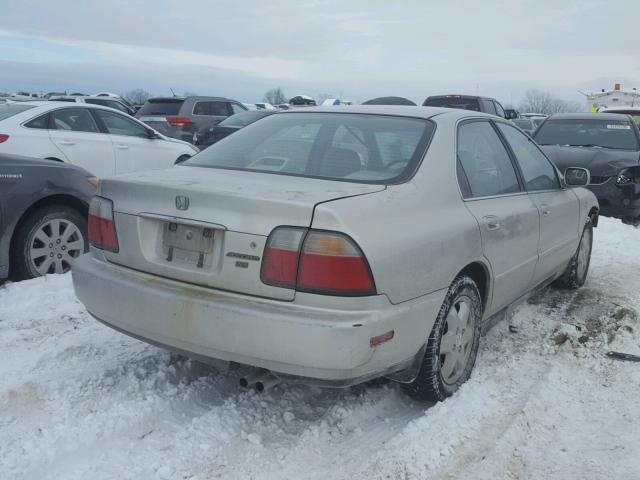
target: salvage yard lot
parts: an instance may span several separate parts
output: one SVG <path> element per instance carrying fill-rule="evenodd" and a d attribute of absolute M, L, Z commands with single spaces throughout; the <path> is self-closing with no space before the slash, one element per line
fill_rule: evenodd
<path fill-rule="evenodd" d="M 603 217 L 595 233 L 591 270 L 586 285 L 578 291 L 548 289 L 518 308 L 513 319 L 514 333 L 502 322 L 483 338 L 474 375 L 452 398 L 432 407 L 408 399 L 397 385 L 383 382 L 341 390 L 282 385 L 262 395 L 238 387 L 241 370 L 221 372 L 121 335 L 92 319 L 74 296 L 69 273 L 0 286 L 0 479 L 214 479 L 467 478 L 471 479 L 526 478 L 563 479 L 640 478 L 640 364 L 614 361 L 604 357 L 608 349 L 640 354 L 640 230 Z"/>

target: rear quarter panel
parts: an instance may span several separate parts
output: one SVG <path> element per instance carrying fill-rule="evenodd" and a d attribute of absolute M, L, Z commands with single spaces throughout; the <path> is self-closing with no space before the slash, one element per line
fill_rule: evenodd
<path fill-rule="evenodd" d="M 361 247 L 369 262 L 378 292 L 386 294 L 392 303 L 399 303 L 448 287 L 459 272 L 470 263 L 477 261 L 487 264 L 483 257 L 479 228 L 477 223 L 462 203 L 455 173 L 455 154 L 452 127 L 447 121 L 439 124 L 426 156 L 413 179 L 401 185 L 389 185 L 385 191 L 319 204 L 315 210 L 312 227 L 340 231 L 351 236 Z"/>

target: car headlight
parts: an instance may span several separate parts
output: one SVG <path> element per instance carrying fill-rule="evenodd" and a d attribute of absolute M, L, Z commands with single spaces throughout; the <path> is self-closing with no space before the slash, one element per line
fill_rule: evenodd
<path fill-rule="evenodd" d="M 635 178 L 634 173 L 631 169 L 625 169 L 620 172 L 618 176 L 616 181 L 616 185 L 626 185 L 635 182 Z"/>
<path fill-rule="evenodd" d="M 93 176 L 89 176 L 88 178 L 87 176 L 87 180 L 94 188 L 98 188 L 99 183 L 99 179 L 97 177 Z"/>

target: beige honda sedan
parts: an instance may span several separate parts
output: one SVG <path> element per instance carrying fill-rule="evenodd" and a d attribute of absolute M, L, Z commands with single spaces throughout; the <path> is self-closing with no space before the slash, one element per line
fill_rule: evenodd
<path fill-rule="evenodd" d="M 469 111 L 436 108 L 368 106 L 360 107 L 298 109 L 269 116 L 224 139 L 180 165 L 167 170 L 136 173 L 103 180 L 89 211 L 90 252 L 73 263 L 73 278 L 77 296 L 96 319 L 131 336 L 205 360 L 213 359 L 256 367 L 256 374 L 243 379 L 241 383 L 264 388 L 282 381 L 344 387 L 382 376 L 404 383 L 409 393 L 427 400 L 441 400 L 452 394 L 471 375 L 483 328 L 532 291 L 556 280 L 573 289 L 585 283 L 591 254 L 592 228 L 597 224 L 598 202 L 588 189 L 568 187 L 589 184 L 589 172 L 575 167 L 561 174 L 526 134 L 504 119 Z"/>

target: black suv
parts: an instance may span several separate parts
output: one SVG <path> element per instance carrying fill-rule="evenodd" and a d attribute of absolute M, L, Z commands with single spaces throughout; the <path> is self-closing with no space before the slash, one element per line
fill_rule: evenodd
<path fill-rule="evenodd" d="M 248 110 L 246 106 L 235 100 L 219 97 L 197 96 L 187 97 L 169 97 L 151 98 L 136 112 L 135 117 L 147 124 L 161 133 L 170 137 L 194 143 L 197 136 L 231 115 Z"/>
<path fill-rule="evenodd" d="M 439 95 L 437 96 L 428 96 L 422 105 L 425 106 L 435 107 L 454 108 L 481 112 L 499 116 L 503 118 L 512 118 L 506 114 L 505 110 L 497 100 L 488 97 L 461 95 Z"/>

